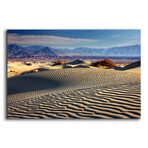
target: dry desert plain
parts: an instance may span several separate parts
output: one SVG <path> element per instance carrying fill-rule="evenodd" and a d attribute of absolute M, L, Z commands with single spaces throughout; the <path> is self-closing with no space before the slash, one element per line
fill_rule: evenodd
<path fill-rule="evenodd" d="M 92 119 L 97 118 L 110 119 L 119 118 L 123 119 L 136 118 L 140 118 L 141 111 L 140 110 L 141 103 L 140 98 L 140 62 L 136 62 L 128 65 L 119 65 L 113 68 L 99 68 L 91 66 L 91 62 L 87 61 L 79 60 L 75 60 L 75 61 L 60 65 L 56 65 L 51 62 L 42 63 L 38 62 L 33 63 L 13 62 L 8 62 L 7 69 L 7 113 L 7 119 L 42 119 L 40 118 L 48 119 L 58 118 L 59 119 L 75 119 L 73 118 L 82 119 Z"/>

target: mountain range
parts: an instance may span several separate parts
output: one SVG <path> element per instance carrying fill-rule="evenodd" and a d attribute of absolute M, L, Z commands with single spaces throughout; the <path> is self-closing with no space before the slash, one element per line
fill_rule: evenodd
<path fill-rule="evenodd" d="M 62 56 L 72 56 L 76 55 L 83 56 L 119 56 L 135 56 L 140 57 L 140 45 L 123 46 L 121 47 L 104 48 L 95 48 L 81 47 L 72 49 L 64 48 L 54 48 L 42 46 L 33 46 L 23 47 L 19 45 L 13 44 L 9 44 L 7 48 L 8 57 L 21 57 L 28 56 L 26 57 L 33 56 L 49 56 L 53 57 Z"/>

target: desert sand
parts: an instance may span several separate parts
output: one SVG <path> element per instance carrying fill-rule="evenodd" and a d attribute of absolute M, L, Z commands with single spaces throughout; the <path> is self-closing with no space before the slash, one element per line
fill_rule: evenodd
<path fill-rule="evenodd" d="M 119 67 L 103 69 L 104 68 L 98 68 L 91 66 L 91 62 L 87 61 L 78 60 L 62 65 L 55 65 L 51 62 L 47 63 L 32 63 L 32 65 L 28 65 L 20 62 L 8 63 L 8 73 L 7 94 L 8 92 L 7 101 L 7 118 L 12 119 L 18 119 L 22 118 L 29 119 L 39 119 L 44 118 L 49 119 L 58 118 L 71 119 L 75 118 L 82 119 L 101 118 L 105 119 L 122 118 L 120 119 L 136 118 L 140 118 L 140 105 L 141 107 L 140 98 L 140 65 L 138 62 L 128 65 Z M 30 71 L 35 70 L 37 71 Z"/>

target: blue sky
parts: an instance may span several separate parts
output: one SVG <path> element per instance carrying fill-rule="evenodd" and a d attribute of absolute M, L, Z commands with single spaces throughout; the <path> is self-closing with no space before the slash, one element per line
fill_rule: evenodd
<path fill-rule="evenodd" d="M 122 46 L 127 46 L 131 45 L 140 44 L 140 30 L 8 30 L 8 44 L 18 44 L 24 46 L 37 45 L 48 46 L 58 48 L 68 48 L 85 47 L 100 48 L 104 48 Z"/>

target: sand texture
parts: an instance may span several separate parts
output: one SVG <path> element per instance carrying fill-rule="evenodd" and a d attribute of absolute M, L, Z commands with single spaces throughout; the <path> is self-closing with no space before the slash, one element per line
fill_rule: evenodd
<path fill-rule="evenodd" d="M 8 87 L 7 108 L 7 118 L 12 119 L 17 119 L 21 118 L 30 119 L 39 119 L 44 118 L 48 119 L 52 118 L 65 119 L 71 119 L 75 118 L 82 119 L 101 118 L 106 119 L 121 118 L 125 119 L 132 118 L 140 118 L 140 105 L 141 107 L 140 98 L 140 67 L 134 64 L 123 69 L 101 69 L 92 67 L 89 62 L 77 61 L 72 62 L 64 65 L 60 65 L 52 66 L 52 64 L 47 63 L 43 66 L 35 66 L 39 71 L 37 72 L 27 73 L 20 75 L 8 78 L 7 89 Z M 30 70 L 35 68 L 33 64 L 30 68 Z"/>

